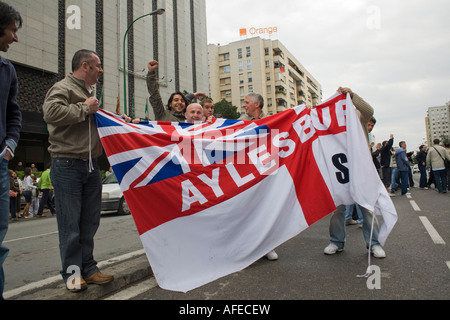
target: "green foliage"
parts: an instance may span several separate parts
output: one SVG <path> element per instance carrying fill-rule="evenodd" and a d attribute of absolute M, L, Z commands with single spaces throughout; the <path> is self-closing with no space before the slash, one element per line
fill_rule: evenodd
<path fill-rule="evenodd" d="M 222 117 L 226 119 L 237 119 L 241 116 L 239 112 L 237 112 L 237 107 L 232 105 L 232 104 L 224 99 L 214 104 L 214 114 L 218 116 L 218 117 Z"/>

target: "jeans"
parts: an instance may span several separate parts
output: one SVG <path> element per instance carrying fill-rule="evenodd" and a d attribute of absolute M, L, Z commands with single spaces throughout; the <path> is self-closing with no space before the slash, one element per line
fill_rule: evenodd
<path fill-rule="evenodd" d="M 400 175 L 401 185 L 401 194 L 403 195 L 407 193 L 409 185 L 408 183 L 409 183 L 408 171 L 399 171 Z"/>
<path fill-rule="evenodd" d="M 420 175 L 420 181 L 419 186 L 420 188 L 424 188 L 427 187 L 427 175 L 426 166 L 419 164 L 418 167 L 419 167 Z"/>
<path fill-rule="evenodd" d="M 352 220 L 353 212 L 353 210 L 356 206 L 356 209 L 358 217 L 358 224 L 362 224 L 363 222 L 363 218 L 361 210 L 359 205 L 355 204 L 351 205 L 347 205 L 346 207 L 345 220 L 346 221 Z"/>
<path fill-rule="evenodd" d="M 440 193 L 446 190 L 447 190 L 447 174 L 446 169 L 441 169 L 443 170 L 434 170 L 432 171 L 434 175 L 435 179 L 435 183 L 437 188 Z"/>
<path fill-rule="evenodd" d="M 60 253 L 62 265 L 61 275 L 65 283 L 71 275 L 72 266 L 77 266 L 81 272 L 81 276 L 88 277 L 98 271 L 97 263 L 94 259 L 93 255 L 94 243 L 94 236 L 99 226 L 100 221 L 101 199 L 102 186 L 100 173 L 97 162 L 94 160 L 94 170 L 89 173 L 89 161 L 76 159 L 52 158 L 51 176 L 51 180 L 54 187 L 54 193 L 60 245 Z"/>
<path fill-rule="evenodd" d="M 391 191 L 395 191 L 395 190 L 398 186 L 397 179 L 399 172 L 397 167 L 392 167 L 391 170 Z"/>
<path fill-rule="evenodd" d="M 9 182 L 8 161 L 2 158 L 0 165 L 0 300 L 3 300 L 3 295 L 5 280 L 3 268 L 3 264 L 10 250 L 2 244 L 8 230 L 10 205 L 10 199 L 9 194 L 10 186 Z"/>
<path fill-rule="evenodd" d="M 345 221 L 346 205 L 340 205 L 331 217 L 329 229 L 330 235 L 330 241 L 336 245 L 339 249 L 343 249 L 345 244 L 346 239 L 345 230 Z M 374 222 L 372 238 L 372 243 L 370 239 L 372 224 L 373 213 L 361 206 L 360 207 L 363 218 L 363 234 L 367 247 L 371 244 L 371 246 L 380 245 L 378 239 L 379 229 L 378 220 L 374 216 Z"/>

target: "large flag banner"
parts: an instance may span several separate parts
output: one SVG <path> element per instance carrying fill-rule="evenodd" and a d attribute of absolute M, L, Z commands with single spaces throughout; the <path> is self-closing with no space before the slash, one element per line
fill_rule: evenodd
<path fill-rule="evenodd" d="M 104 148 L 133 216 L 146 253 L 159 286 L 169 290 L 186 292 L 224 276 L 245 268 L 275 248 L 334 211 L 338 205 L 357 203 L 382 216 L 379 241 L 383 244 L 398 219 L 395 209 L 375 169 L 362 128 L 349 96 L 337 94 L 322 104 L 310 110 L 303 105 L 257 121 L 217 119 L 212 123 L 195 124 L 145 121 L 138 124 L 125 123 L 121 117 L 101 109 L 96 115 L 96 122 Z"/>

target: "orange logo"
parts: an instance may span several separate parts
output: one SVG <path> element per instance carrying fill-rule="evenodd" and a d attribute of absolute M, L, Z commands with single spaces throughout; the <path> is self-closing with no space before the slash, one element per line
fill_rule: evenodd
<path fill-rule="evenodd" d="M 240 36 L 246 36 L 247 34 L 247 30 L 245 27 L 244 29 L 240 29 Z"/>

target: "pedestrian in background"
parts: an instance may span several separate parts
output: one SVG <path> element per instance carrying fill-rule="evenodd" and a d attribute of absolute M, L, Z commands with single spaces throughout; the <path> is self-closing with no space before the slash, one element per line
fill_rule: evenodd
<path fill-rule="evenodd" d="M 448 167 L 446 168 L 447 176 L 447 190 L 450 191 L 450 167 Z M 450 143 L 446 142 L 445 144 L 444 142 L 444 147 L 446 150 L 448 155 L 449 154 L 450 156 Z"/>
<path fill-rule="evenodd" d="M 39 206 L 39 199 L 38 186 L 38 182 L 37 177 L 33 174 L 31 175 L 32 183 L 32 184 L 36 187 L 31 190 L 32 194 L 31 203 L 29 210 L 29 217 L 35 217 L 37 214 Z"/>
<path fill-rule="evenodd" d="M 386 189 L 389 193 L 389 187 L 391 183 L 391 158 L 392 154 L 391 150 L 393 145 L 394 138 L 393 134 L 390 134 L 390 137 L 388 141 L 384 141 L 382 142 L 382 146 L 380 152 L 380 156 L 381 174 L 383 183 L 386 188 Z"/>
<path fill-rule="evenodd" d="M 51 165 L 50 163 L 46 165 L 46 170 L 42 173 L 38 186 L 41 193 L 41 197 L 37 214 L 37 217 L 46 217 L 43 213 L 43 211 L 46 204 L 52 215 L 56 214 L 51 196 L 52 184 L 51 185 L 50 171 Z"/>
<path fill-rule="evenodd" d="M 399 148 L 396 150 L 395 155 L 397 166 L 399 172 L 401 185 L 401 195 L 405 195 L 410 193 L 408 193 L 409 183 L 409 176 L 408 176 L 410 169 L 410 163 L 407 157 L 406 152 L 406 142 L 402 140 L 399 144 Z"/>
<path fill-rule="evenodd" d="M 16 173 L 12 170 L 10 168 L 9 172 L 10 182 L 10 209 L 11 219 L 12 221 L 16 221 L 18 220 L 17 215 L 16 205 L 17 201 L 16 199 L 19 192 L 20 191 L 17 183 L 15 177 L 17 177 Z"/>
<path fill-rule="evenodd" d="M 447 193 L 447 169 L 445 165 L 445 159 L 450 160 L 450 156 L 445 148 L 439 145 L 440 141 L 439 139 L 434 139 L 433 142 L 434 143 L 432 147 L 430 147 L 426 159 L 427 167 L 431 167 L 432 173 L 434 175 L 435 183 L 439 193 Z"/>
<path fill-rule="evenodd" d="M 31 206 L 32 200 L 32 191 L 38 188 L 33 184 L 33 183 L 31 175 L 32 172 L 30 167 L 26 167 L 24 171 L 23 188 L 23 195 L 25 199 L 26 203 L 23 212 L 23 217 L 26 218 L 31 218 L 29 211 Z"/>
<path fill-rule="evenodd" d="M 7 232 L 9 221 L 10 195 L 9 197 L 10 185 L 10 181 L 8 169 L 9 161 L 12 159 L 20 137 L 22 118 L 19 106 L 17 102 L 18 82 L 15 69 L 9 61 L 0 56 L 0 119 L 3 119 L 0 123 L 0 227 L 0 300 L 3 300 L 3 294 L 5 279 L 4 275 L 3 264 L 10 250 L 2 244 Z M 19 12 L 9 5 L 0 1 L 0 51 L 7 52 L 13 42 L 18 42 L 17 30 L 22 27 L 22 18 Z"/>
<path fill-rule="evenodd" d="M 426 152 L 427 148 L 424 144 L 419 147 L 419 151 L 416 156 L 416 159 L 418 163 L 419 173 L 420 171 L 420 177 L 419 188 L 422 189 L 428 189 L 427 184 L 427 177 L 426 160 L 427 154 Z"/>
<path fill-rule="evenodd" d="M 44 121 L 48 124 L 50 150 L 52 162 L 50 175 L 54 190 L 60 245 L 60 254 L 62 262 L 61 274 L 68 290 L 72 292 L 78 292 L 87 289 L 87 283 L 104 284 L 113 280 L 114 276 L 101 273 L 93 256 L 94 246 L 94 238 L 100 223 L 102 183 L 97 158 L 101 156 L 103 151 L 97 128 L 93 116 L 99 109 L 99 101 L 94 95 L 93 87 L 98 81 L 103 72 L 100 59 L 95 52 L 88 50 L 79 50 L 74 55 L 72 61 L 72 73 L 56 84 L 48 91 L 43 106 Z M 78 267 L 81 274 L 72 276 L 74 266 Z"/>

